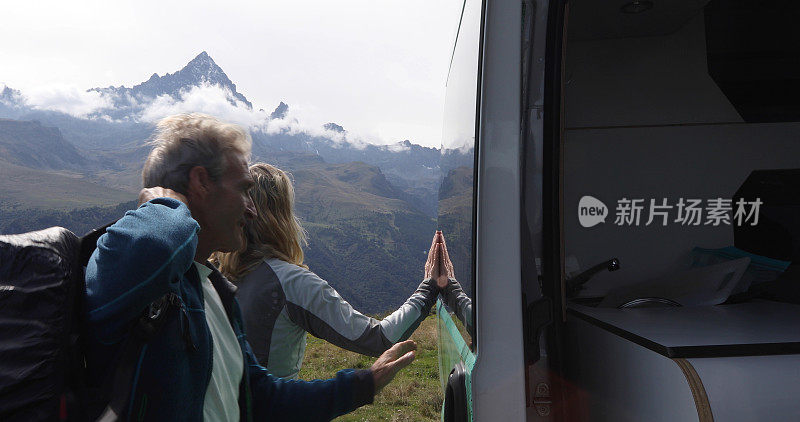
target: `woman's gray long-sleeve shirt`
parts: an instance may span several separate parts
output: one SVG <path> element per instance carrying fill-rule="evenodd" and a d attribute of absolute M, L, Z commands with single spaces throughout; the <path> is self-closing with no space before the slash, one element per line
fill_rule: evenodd
<path fill-rule="evenodd" d="M 258 360 L 275 376 L 295 378 L 301 367 L 306 345 L 306 332 L 345 349 L 371 356 L 377 356 L 397 342 L 407 339 L 428 314 L 437 297 L 438 289 L 432 279 L 425 279 L 403 305 L 384 319 L 379 321 L 364 315 L 356 310 L 346 301 L 324 280 L 311 271 L 275 258 L 265 260 L 238 283 L 239 289 L 237 295 L 251 346 Z"/>

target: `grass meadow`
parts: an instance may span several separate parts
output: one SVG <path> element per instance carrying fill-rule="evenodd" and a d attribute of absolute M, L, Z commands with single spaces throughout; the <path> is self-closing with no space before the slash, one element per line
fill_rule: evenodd
<path fill-rule="evenodd" d="M 416 341 L 418 347 L 415 360 L 398 374 L 393 381 L 380 392 L 373 404 L 364 406 L 353 412 L 336 419 L 341 422 L 368 421 L 435 421 L 440 419 L 440 410 L 443 397 L 439 387 L 436 319 L 434 314 L 423 321 L 411 338 Z M 305 357 L 299 377 L 306 380 L 332 378 L 338 370 L 346 368 L 369 368 L 376 359 L 341 349 L 327 342 L 309 335 Z"/>

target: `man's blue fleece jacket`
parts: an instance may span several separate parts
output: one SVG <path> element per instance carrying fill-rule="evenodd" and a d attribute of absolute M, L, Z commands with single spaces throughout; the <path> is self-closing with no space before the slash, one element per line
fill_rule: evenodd
<path fill-rule="evenodd" d="M 178 303 L 167 311 L 164 326 L 143 348 L 131 381 L 133 396 L 127 410 L 127 420 L 202 421 L 204 397 L 212 372 L 212 338 L 206 322 L 202 289 L 197 268 L 192 265 L 200 228 L 184 204 L 174 199 L 157 198 L 128 213 L 101 236 L 86 269 L 86 278 L 89 343 L 87 354 L 90 374 L 97 381 L 114 373 L 115 360 L 132 327 L 151 302 L 171 293 Z M 334 379 L 313 381 L 283 380 L 272 376 L 257 362 L 246 339 L 239 307 L 234 295 L 236 288 L 213 267 L 211 281 L 221 298 L 233 329 L 239 340 L 244 362 L 244 369 L 239 391 L 241 421 L 329 420 L 372 401 L 375 392 L 371 371 L 341 370 Z"/>

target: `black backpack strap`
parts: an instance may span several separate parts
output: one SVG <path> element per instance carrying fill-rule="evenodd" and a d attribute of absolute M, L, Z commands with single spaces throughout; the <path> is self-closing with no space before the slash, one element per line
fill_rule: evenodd
<path fill-rule="evenodd" d="M 163 327 L 170 306 L 180 306 L 180 300 L 176 293 L 171 292 L 152 303 L 147 310 L 139 319 L 122 347 L 114 375 L 110 380 L 110 387 L 105 391 L 111 391 L 110 402 L 99 418 L 97 422 L 107 422 L 124 421 L 130 404 L 135 392 L 133 382 L 134 376 L 139 364 L 139 359 L 144 347 Z"/>
<path fill-rule="evenodd" d="M 104 234 L 109 227 L 118 221 L 118 219 L 103 226 L 94 229 L 87 233 L 82 238 L 81 236 L 79 262 L 84 267 L 87 265 L 88 261 L 96 247 L 96 243 L 100 236 Z"/>
<path fill-rule="evenodd" d="M 96 421 L 100 422 L 114 422 L 126 420 L 129 405 L 134 395 L 133 382 L 143 348 L 163 327 L 170 306 L 174 306 L 182 309 L 180 299 L 177 293 L 171 292 L 152 302 L 134 326 L 125 343 L 121 346 L 120 353 L 113 376 L 109 378 L 103 391 L 110 393 L 110 401 Z M 90 257 L 96 248 L 97 241 L 115 221 L 92 230 L 81 238 L 80 265 L 86 266 Z"/>

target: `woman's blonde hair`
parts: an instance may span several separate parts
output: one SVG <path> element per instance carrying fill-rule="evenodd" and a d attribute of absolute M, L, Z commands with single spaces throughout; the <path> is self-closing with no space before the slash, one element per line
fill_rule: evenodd
<path fill-rule="evenodd" d="M 276 258 L 306 268 L 302 246 L 307 245 L 307 236 L 294 212 L 294 191 L 292 181 L 287 173 L 269 164 L 257 163 L 248 168 L 255 183 L 250 191 L 257 213 L 256 218 L 248 221 L 245 230 L 246 243 L 242 250 L 226 253 L 214 253 L 212 260 L 223 274 L 235 281 L 240 280 L 262 262 L 266 258 Z"/>

